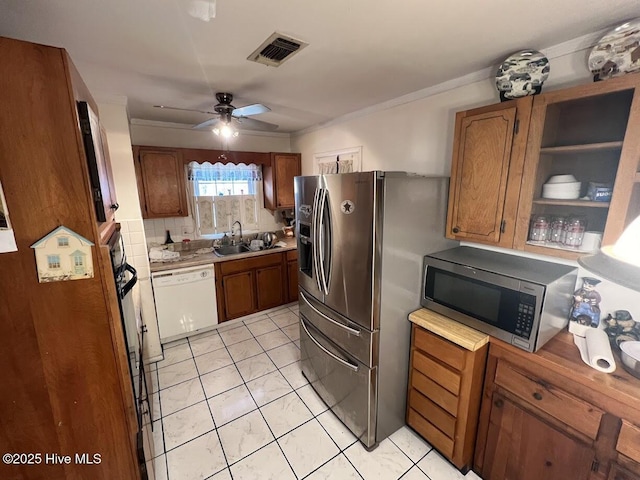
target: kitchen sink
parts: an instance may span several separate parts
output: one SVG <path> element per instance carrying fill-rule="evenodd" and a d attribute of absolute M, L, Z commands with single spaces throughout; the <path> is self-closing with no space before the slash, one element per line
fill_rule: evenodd
<path fill-rule="evenodd" d="M 221 246 L 214 249 L 214 253 L 219 256 L 224 256 L 237 254 L 249 252 L 250 250 L 247 245 L 241 244 L 243 245 Z"/>

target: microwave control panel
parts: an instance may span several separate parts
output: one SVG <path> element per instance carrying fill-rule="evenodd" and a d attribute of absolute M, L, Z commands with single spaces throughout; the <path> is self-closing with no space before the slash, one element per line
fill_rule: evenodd
<path fill-rule="evenodd" d="M 528 294 L 521 293 L 518 308 L 515 334 L 521 337 L 529 339 L 531 334 L 535 316 L 535 297 Z"/>

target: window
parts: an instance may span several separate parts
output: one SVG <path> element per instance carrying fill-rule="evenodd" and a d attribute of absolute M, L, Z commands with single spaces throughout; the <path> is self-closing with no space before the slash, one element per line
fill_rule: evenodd
<path fill-rule="evenodd" d="M 188 168 L 189 186 L 192 198 L 192 213 L 196 223 L 198 234 L 203 235 L 229 232 L 234 222 L 240 221 L 244 231 L 258 230 L 258 218 L 262 175 L 261 168 L 257 165 L 209 163 L 199 164 L 193 161 Z"/>
<path fill-rule="evenodd" d="M 48 255 L 47 257 L 48 265 L 48 269 L 60 269 L 60 255 Z"/>
<path fill-rule="evenodd" d="M 73 256 L 74 263 L 74 267 L 82 267 L 84 264 L 84 256 L 81 254 L 77 254 Z"/>
<path fill-rule="evenodd" d="M 57 240 L 58 247 L 68 247 L 69 245 L 69 238 L 67 237 L 58 237 Z"/>

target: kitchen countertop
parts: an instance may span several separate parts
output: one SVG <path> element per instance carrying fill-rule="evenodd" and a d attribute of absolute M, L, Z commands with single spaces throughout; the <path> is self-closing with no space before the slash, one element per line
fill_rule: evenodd
<path fill-rule="evenodd" d="M 477 350 L 489 342 L 489 335 L 480 332 L 436 312 L 423 308 L 409 314 L 409 320 L 413 323 L 442 337 L 468 350 L 473 351 Z"/>
<path fill-rule="evenodd" d="M 279 238 L 278 240 L 286 243 L 287 246 L 252 252 L 247 252 L 220 257 L 213 253 L 199 254 L 195 254 L 191 251 L 180 252 L 181 256 L 179 259 L 168 262 L 150 262 L 150 272 L 156 272 L 217 263 L 279 253 L 297 249 L 296 238 Z"/>

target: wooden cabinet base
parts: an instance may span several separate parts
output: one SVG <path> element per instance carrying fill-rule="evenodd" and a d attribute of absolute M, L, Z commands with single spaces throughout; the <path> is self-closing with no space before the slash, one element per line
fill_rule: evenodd
<path fill-rule="evenodd" d="M 473 460 L 483 375 L 488 348 L 487 344 L 474 351 L 467 350 L 445 339 L 414 324 L 412 328 L 411 358 L 409 384 L 407 400 L 407 424 L 430 443 L 444 456 L 464 473 L 470 468 Z"/>
<path fill-rule="evenodd" d="M 297 299 L 297 251 L 288 251 L 236 260 L 230 260 L 214 264 L 215 272 L 218 315 L 218 321 L 223 322 L 295 301 L 291 296 L 291 286 L 295 281 L 296 295 Z M 292 278 L 291 263 L 296 263 L 295 278 Z"/>

